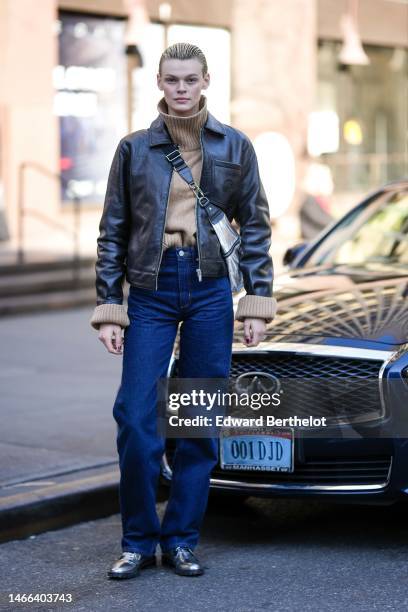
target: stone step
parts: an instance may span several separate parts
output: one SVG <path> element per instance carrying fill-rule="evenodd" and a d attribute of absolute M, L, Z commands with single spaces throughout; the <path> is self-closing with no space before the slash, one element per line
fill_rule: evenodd
<path fill-rule="evenodd" d="M 51 257 L 48 259 L 44 258 L 40 260 L 26 261 L 21 264 L 19 264 L 14 261 L 0 264 L 0 277 L 5 276 L 11 276 L 20 275 L 37 272 L 43 272 L 51 270 L 68 270 L 73 268 L 73 262 L 72 258 L 59 258 Z M 94 269 L 95 263 L 95 257 L 82 257 L 78 260 L 77 264 L 79 268 L 90 268 Z"/>
<path fill-rule="evenodd" d="M 83 288 L 75 290 L 44 292 L 21 295 L 8 296 L 0 298 L 0 316 L 14 315 L 32 312 L 43 312 L 54 309 L 72 308 L 77 306 L 92 305 L 96 304 L 96 292 L 94 287 L 90 288 Z"/>
<path fill-rule="evenodd" d="M 49 269 L 45 271 L 38 270 L 14 275 L 0 275 L 0 302 L 6 297 L 28 295 L 59 291 L 74 291 L 79 289 L 95 287 L 95 271 L 93 267 L 82 267 L 77 270 L 76 276 L 74 276 L 75 272 L 71 269 Z"/>

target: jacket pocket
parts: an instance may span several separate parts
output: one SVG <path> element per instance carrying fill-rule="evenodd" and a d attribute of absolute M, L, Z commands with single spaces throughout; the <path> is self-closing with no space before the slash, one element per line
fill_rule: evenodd
<path fill-rule="evenodd" d="M 212 183 L 210 200 L 219 205 L 224 209 L 232 208 L 233 197 L 236 193 L 239 187 L 241 179 L 241 165 L 227 161 L 214 159 L 212 166 Z"/>

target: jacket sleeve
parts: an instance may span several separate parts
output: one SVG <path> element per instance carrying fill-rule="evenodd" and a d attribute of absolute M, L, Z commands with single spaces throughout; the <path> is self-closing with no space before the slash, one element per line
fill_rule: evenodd
<path fill-rule="evenodd" d="M 268 322 L 274 318 L 276 311 L 276 300 L 272 297 L 273 287 L 273 263 L 269 252 L 271 245 L 271 229 L 268 204 L 265 192 L 260 178 L 258 165 L 255 151 L 251 142 L 247 139 L 244 145 L 244 157 L 242 166 L 241 185 L 238 196 L 235 217 L 240 227 L 241 241 L 241 255 L 240 262 L 246 295 L 239 300 L 235 318 L 241 322 L 248 317 L 264 318 Z"/>
<path fill-rule="evenodd" d="M 126 143 L 123 138 L 119 143 L 114 155 L 109 174 L 103 210 L 99 226 L 99 235 L 97 239 L 97 258 L 95 266 L 96 276 L 96 307 L 90 320 L 91 326 L 98 330 L 101 323 L 114 323 L 126 328 L 130 322 L 125 308 L 122 304 L 123 300 L 123 281 L 125 276 L 127 251 L 131 219 L 128 175 L 129 176 L 130 153 Z"/>

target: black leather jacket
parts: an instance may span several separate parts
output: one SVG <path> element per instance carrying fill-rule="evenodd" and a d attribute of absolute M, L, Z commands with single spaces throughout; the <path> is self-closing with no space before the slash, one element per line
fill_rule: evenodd
<path fill-rule="evenodd" d="M 122 304 L 123 296 L 122 285 L 124 276 L 131 285 L 149 289 L 157 289 L 157 279 L 163 251 L 163 239 L 170 186 L 173 168 L 164 155 L 162 146 L 172 141 L 160 114 L 149 128 L 131 133 L 120 140 L 110 170 L 103 212 L 100 222 L 97 243 L 96 277 L 97 305 L 108 303 Z M 271 237 L 268 203 L 260 180 L 255 152 L 249 138 L 238 130 L 221 123 L 208 113 L 207 121 L 201 131 L 203 162 L 200 186 L 209 199 L 223 209 L 230 220 L 235 219 L 240 227 L 242 245 L 241 266 L 246 294 L 272 297 L 273 266 L 269 253 Z M 201 272 L 203 277 L 220 277 L 228 274 L 217 237 L 209 222 L 206 211 L 196 205 L 197 242 Z"/>

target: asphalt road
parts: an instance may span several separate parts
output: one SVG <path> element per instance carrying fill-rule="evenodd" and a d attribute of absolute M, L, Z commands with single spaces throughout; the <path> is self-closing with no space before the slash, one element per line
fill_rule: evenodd
<path fill-rule="evenodd" d="M 256 611 L 333 611 L 366 612 L 390 610 L 400 611 L 408 609 L 408 538 L 407 507 L 338 506 L 314 502 L 261 500 L 253 498 L 243 502 L 231 498 L 228 502 L 210 502 L 197 554 L 207 568 L 204 576 L 192 578 L 176 576 L 169 568 L 145 569 L 138 578 L 125 581 L 111 581 L 106 578 L 106 570 L 120 552 L 121 525 L 119 515 L 36 536 L 26 540 L 10 542 L 0 546 L 0 609 L 9 611 L 22 609 L 39 610 L 71 610 L 88 612 L 125 610 L 166 612 L 219 611 L 249 612 Z M 42 605 L 9 603 L 9 593 L 72 593 L 73 603 Z M 159 512 L 163 511 L 164 504 L 159 504 Z"/>

